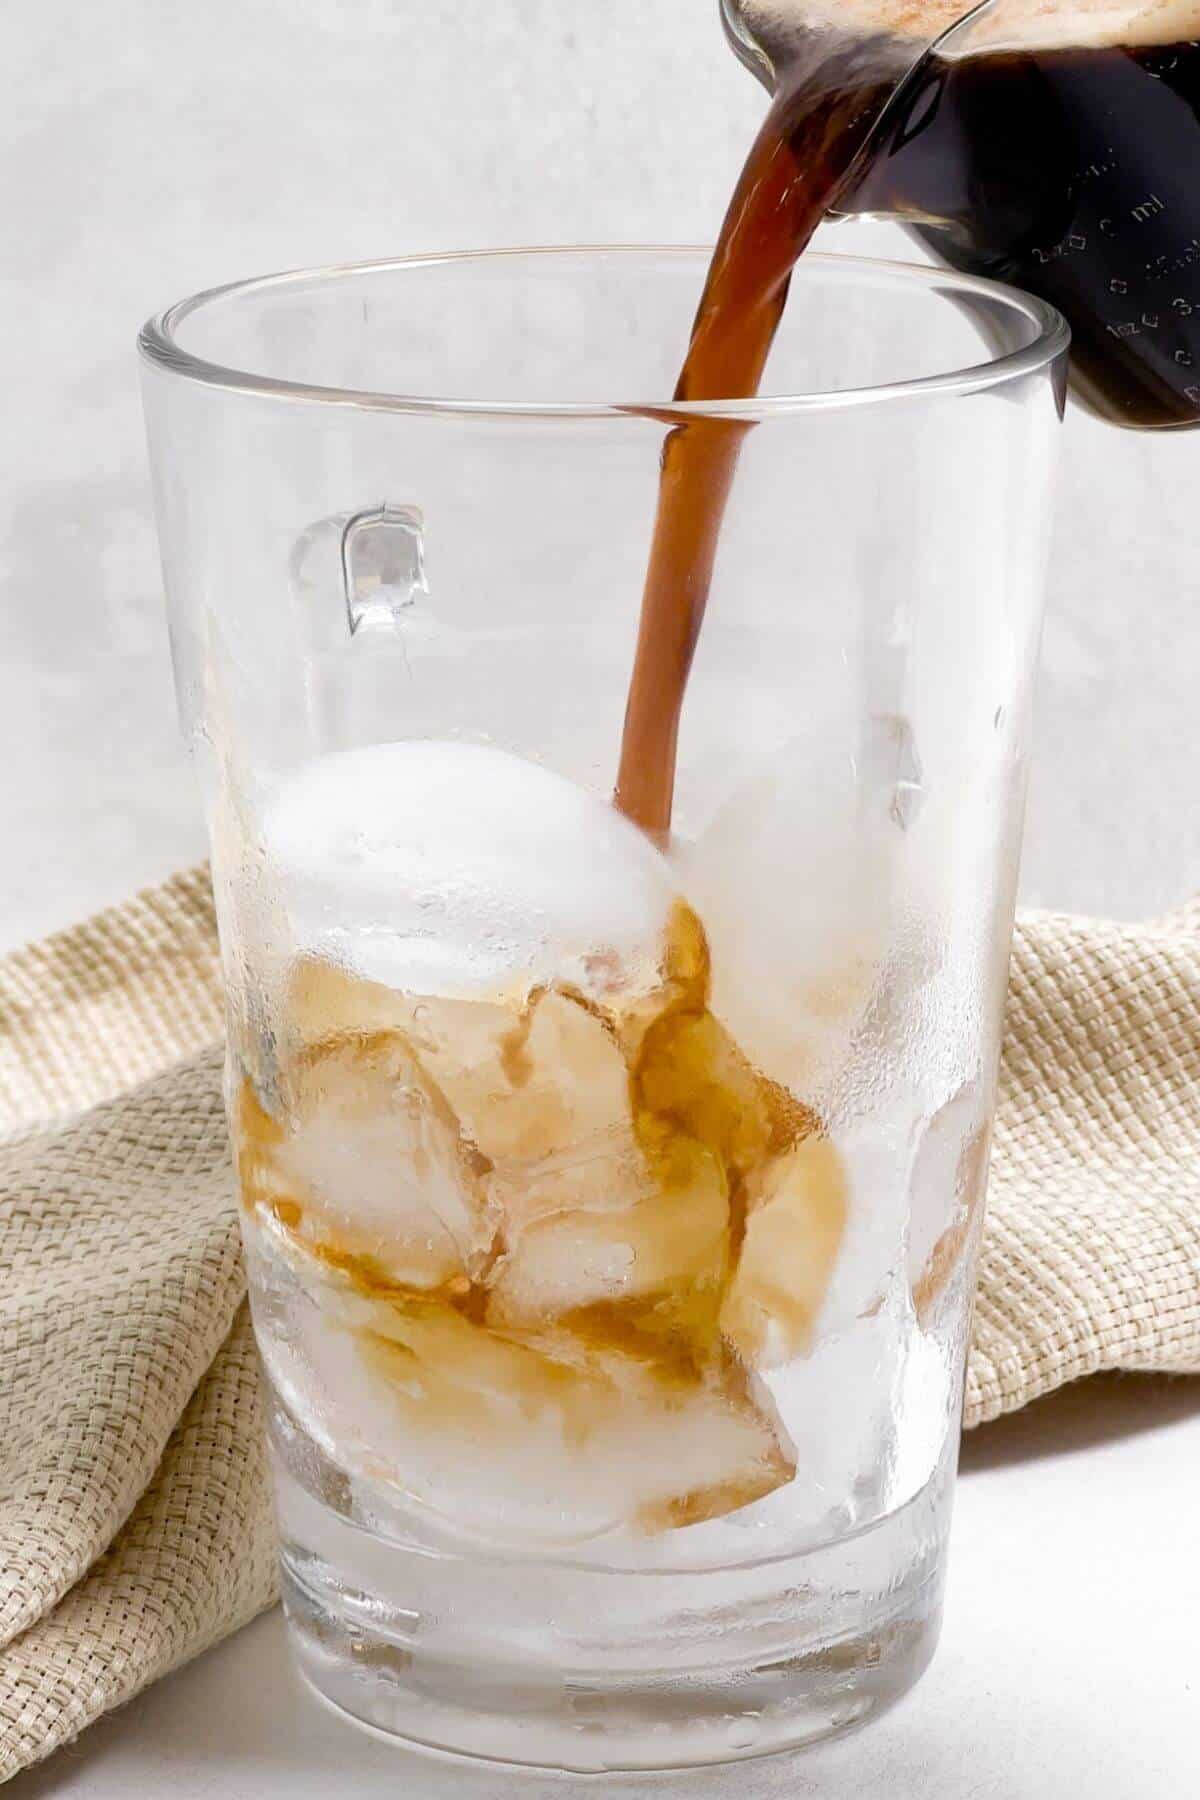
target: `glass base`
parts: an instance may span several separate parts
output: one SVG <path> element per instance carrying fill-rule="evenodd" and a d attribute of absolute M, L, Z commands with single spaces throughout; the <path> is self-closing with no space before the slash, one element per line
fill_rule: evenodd
<path fill-rule="evenodd" d="M 486 1664 L 408 1647 L 333 1612 L 295 1578 L 284 1561 L 284 1597 L 297 1669 L 319 1696 L 355 1722 L 420 1747 L 505 1764 L 586 1773 L 667 1770 L 748 1759 L 797 1749 L 861 1725 L 905 1695 L 929 1663 L 940 1629 L 940 1608 L 923 1595 L 901 1619 L 889 1618 L 875 1631 L 831 1644 L 824 1650 L 756 1665 L 616 1677 L 582 1668 L 538 1669 L 514 1657 Z"/>
<path fill-rule="evenodd" d="M 859 1725 L 900 1698 L 926 1668 L 938 1640 L 951 1480 L 948 1468 L 903 1508 L 849 1537 L 771 1562 L 700 1569 L 633 1570 L 402 1542 L 364 1522 L 348 1478 L 276 1416 L 273 1425 L 285 1609 L 297 1668 L 320 1696 L 359 1723 L 428 1748 L 500 1762 L 586 1773 L 665 1769 L 751 1758 L 798 1747 Z"/>

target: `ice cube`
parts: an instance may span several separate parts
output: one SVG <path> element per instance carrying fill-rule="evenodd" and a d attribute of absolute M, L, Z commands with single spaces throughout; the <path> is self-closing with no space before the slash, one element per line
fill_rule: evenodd
<path fill-rule="evenodd" d="M 841 1162 L 847 1195 L 845 1228 L 821 1313 L 820 1328 L 823 1337 L 854 1330 L 863 1319 L 872 1316 L 902 1288 L 907 1297 L 904 1257 L 910 1205 L 910 1175 L 921 1109 L 911 1090 L 895 1084 L 869 1097 L 852 1117 L 840 1119 L 830 1129 Z"/>
<path fill-rule="evenodd" d="M 566 1149 L 533 1162 L 512 1161 L 496 1165 L 486 1179 L 487 1192 L 504 1224 L 506 1235 L 511 1243 L 522 1230 L 536 1221 L 581 1212 L 626 1210 L 654 1191 L 653 1181 L 631 1128 L 626 1125 L 569 1145 Z"/>
<path fill-rule="evenodd" d="M 965 1143 L 981 1123 L 981 1092 L 977 1077 L 962 1084 L 932 1116 L 920 1122 L 910 1178 L 907 1263 L 910 1280 L 916 1284 L 928 1262 L 937 1241 L 951 1225 L 961 1206 L 958 1191 L 958 1167 Z"/>
<path fill-rule="evenodd" d="M 875 809 L 863 807 L 851 759 L 808 740 L 780 753 L 739 788 L 694 841 L 678 847 L 676 858 L 682 889 L 704 922 L 712 957 L 712 1008 L 754 1067 L 821 1109 L 846 1059 L 854 1030 L 865 1012 L 887 950 L 894 860 L 905 835 Z"/>
<path fill-rule="evenodd" d="M 283 1127 L 262 1103 L 251 1080 L 235 1070 L 230 1070 L 233 1078 L 230 1112 L 236 1165 L 243 1202 L 249 1210 L 260 1204 L 273 1211 L 282 1209 L 291 1224 L 298 1216 L 298 1209 L 291 1187 L 278 1163 L 278 1153 L 284 1138 Z"/>
<path fill-rule="evenodd" d="M 576 1537 L 614 1529 L 653 1531 L 689 1524 L 744 1506 L 791 1477 L 795 1462 L 766 1401 L 736 1378 L 723 1385 L 614 1350 L 599 1350 L 566 1331 L 544 1331 L 525 1340 L 471 1322 L 446 1305 L 411 1303 L 374 1307 L 358 1334 L 362 1358 L 390 1396 L 395 1422 L 382 1443 L 394 1445 L 393 1480 L 442 1510 L 478 1526 L 490 1515 L 551 1538 Z M 487 1455 L 488 1481 L 481 1487 L 475 1475 L 481 1451 Z M 426 1487 L 423 1470 L 435 1477 Z"/>
<path fill-rule="evenodd" d="M 289 1066 L 284 1081 L 285 1125 L 269 1120 L 251 1094 L 243 1098 L 239 1120 L 245 1192 L 256 1202 L 266 1202 L 277 1218 L 333 1260 L 352 1261 L 371 1278 L 425 1290 L 464 1280 L 486 1259 L 495 1231 L 478 1160 L 461 1138 L 454 1116 L 423 1076 L 404 1039 L 395 1033 L 337 1039 Z"/>
<path fill-rule="evenodd" d="M 639 1055 L 647 1028 L 668 1014 L 695 1013 L 707 1007 L 711 985 L 710 949 L 704 928 L 694 909 L 678 896 L 671 904 L 656 963 L 650 968 L 643 962 L 629 966 L 610 956 L 600 961 L 594 959 L 588 971 L 587 993 L 614 1027 L 624 1054 L 631 1063 Z"/>
<path fill-rule="evenodd" d="M 608 1467 L 625 1475 L 630 1497 L 637 1497 L 632 1520 L 642 1532 L 674 1530 L 738 1512 L 789 1482 L 797 1469 L 793 1450 L 776 1422 L 769 1424 L 763 1407 L 700 1387 L 682 1399 L 667 1391 L 642 1404 L 632 1416 L 618 1417 Z"/>
<path fill-rule="evenodd" d="M 284 1004 L 284 1041 L 294 1052 L 356 1034 L 401 1031 L 424 1076 L 453 1113 L 462 1134 L 495 1168 L 488 1178 L 489 1190 L 502 1202 L 511 1223 L 571 1207 L 628 1205 L 648 1189 L 648 1178 L 633 1138 L 628 1073 L 612 1031 L 577 999 L 551 991 L 503 1002 L 408 995 L 362 979 L 319 958 L 302 958 L 293 970 Z"/>
<path fill-rule="evenodd" d="M 304 764 L 282 783 L 264 812 L 261 842 L 286 904 L 292 941 L 301 952 L 315 952 L 399 991 L 467 997 L 516 985 L 547 985 L 574 960 L 580 986 L 587 987 L 589 967 L 612 951 L 627 969 L 641 957 L 656 961 L 677 888 L 665 858 L 603 798 L 540 766 L 488 746 L 415 739 L 334 753 Z"/>
<path fill-rule="evenodd" d="M 747 1171 L 763 1157 L 770 1140 L 772 1125 L 765 1087 L 712 1012 L 670 1012 L 647 1029 L 633 1071 L 633 1093 L 643 1139 L 647 1138 L 647 1119 L 655 1119 L 671 1133 L 680 1132 L 707 1145 L 733 1176 Z"/>
<path fill-rule="evenodd" d="M 964 1261 L 980 1220 L 985 1192 L 990 1133 L 987 1122 L 979 1122 L 980 1096 L 973 1083 L 973 1090 L 965 1090 L 929 1125 L 914 1168 L 912 1195 L 913 1209 L 908 1261 L 914 1309 L 922 1327 L 934 1323 L 939 1299 Z"/>
<path fill-rule="evenodd" d="M 668 1190 L 650 1194 L 619 1210 L 558 1212 L 519 1231 L 490 1279 L 488 1319 L 504 1324 L 532 1324 L 598 1304 L 612 1304 L 706 1286 L 716 1293 L 727 1263 L 729 1210 L 724 1177 L 715 1159 L 699 1144 L 693 1146 L 688 1178 Z"/>
<path fill-rule="evenodd" d="M 248 1223 L 247 1248 L 255 1269 L 256 1319 L 266 1363 L 288 1406 L 338 1466 L 429 1509 L 460 1531 L 495 1542 L 570 1543 L 603 1534 L 656 1532 L 727 1514 L 778 1488 L 795 1474 L 795 1455 L 768 1396 L 727 1357 L 700 1369 L 685 1356 L 664 1356 L 649 1340 L 587 1318 L 580 1330 L 549 1324 L 524 1331 L 492 1329 L 446 1296 L 365 1293 L 352 1271 L 330 1264 L 274 1218 L 258 1212 Z"/>
<path fill-rule="evenodd" d="M 578 1002 L 557 992 L 546 992 L 512 1011 L 489 1006 L 485 1022 L 475 1017 L 481 1009 L 471 1002 L 426 1000 L 415 1023 L 414 1045 L 423 1063 L 446 1096 L 470 1139 L 492 1162 L 534 1162 L 552 1156 L 568 1156 L 597 1136 L 630 1129 L 630 1106 L 626 1066 L 610 1031 Z"/>
<path fill-rule="evenodd" d="M 813 1135 L 754 1172 L 747 1181 L 745 1235 L 720 1318 L 722 1332 L 750 1367 L 769 1368 L 786 1362 L 809 1347 L 842 1240 L 847 1214 L 847 1187 L 841 1160 L 829 1138 Z"/>
<path fill-rule="evenodd" d="M 408 1033 L 412 1028 L 414 1009 L 413 998 L 381 983 L 365 979 L 341 963 L 308 954 L 297 959 L 289 969 L 282 999 L 280 1038 L 285 1055 L 307 1055 L 314 1047 L 349 1036 L 390 1032 Z"/>

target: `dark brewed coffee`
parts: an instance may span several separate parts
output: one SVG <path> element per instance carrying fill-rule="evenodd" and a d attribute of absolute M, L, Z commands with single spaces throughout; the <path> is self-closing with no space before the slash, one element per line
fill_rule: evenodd
<path fill-rule="evenodd" d="M 776 98 L 739 179 L 718 240 L 674 398 L 688 402 L 755 395 L 784 305 L 792 269 L 816 227 L 843 193 L 893 87 L 894 46 L 882 40 L 827 38 Z M 664 446 L 659 500 L 624 726 L 615 803 L 632 821 L 661 838 L 670 827 L 678 729 L 686 683 L 706 604 L 720 527 L 746 424 L 701 418 L 674 427 Z"/>
<path fill-rule="evenodd" d="M 843 209 L 916 217 L 916 231 L 938 257 L 959 269 L 1012 282 L 1057 305 L 1072 326 L 1072 387 L 1091 409 L 1113 422 L 1148 429 L 1200 423 L 1200 42 L 1148 48 L 1098 48 L 991 54 L 947 61 L 931 55 L 904 89 L 884 137 Z"/>

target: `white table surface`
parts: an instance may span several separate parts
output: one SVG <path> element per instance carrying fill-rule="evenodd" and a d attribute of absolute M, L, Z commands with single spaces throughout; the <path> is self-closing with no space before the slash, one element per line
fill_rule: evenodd
<path fill-rule="evenodd" d="M 774 1800 L 1190 1800 L 1200 1792 L 1200 1545 L 1196 1522 L 1200 1477 L 1200 1382 L 1105 1376 L 1074 1387 L 967 1439 L 957 1506 L 946 1626 L 939 1654 L 914 1693 L 888 1716 L 855 1736 L 798 1756 L 658 1777 L 544 1778 L 407 1751 L 345 1723 L 302 1689 L 287 1666 L 282 1621 L 277 1609 L 93 1728 L 80 1742 L 9 1784 L 5 1800 L 329 1800 L 427 1800 L 537 1800 L 570 1792 L 612 1794 L 626 1800 Z"/>

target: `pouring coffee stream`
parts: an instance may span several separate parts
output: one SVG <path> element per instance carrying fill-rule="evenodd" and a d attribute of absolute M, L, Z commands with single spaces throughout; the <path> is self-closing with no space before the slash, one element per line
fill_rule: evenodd
<path fill-rule="evenodd" d="M 1200 0 L 987 0 L 965 12 L 954 0 L 722 0 L 722 19 L 734 50 L 774 96 L 725 216 L 674 398 L 680 402 L 743 398 L 757 394 L 797 260 L 823 218 L 869 213 L 901 219 L 939 259 L 967 272 L 1014 282 L 1061 308 L 1074 330 L 1073 390 L 1105 419 L 1145 429 L 1200 423 L 1200 41 Z M 660 841 L 669 835 L 682 702 L 709 592 L 722 520 L 748 421 L 700 416 L 676 424 L 667 438 L 614 799 L 619 810 Z"/>
<path fill-rule="evenodd" d="M 674 397 L 684 402 L 746 397 L 756 394 L 786 300 L 792 270 L 814 231 L 846 188 L 890 97 L 915 59 L 912 49 L 889 34 L 830 31 L 802 34 L 803 50 L 781 67 L 776 95 L 740 176 L 721 229 Z M 625 719 L 615 797 L 616 807 L 649 834 L 665 840 L 671 821 L 678 732 L 685 689 L 706 605 L 723 516 L 747 424 L 742 421 L 701 416 L 681 422 L 669 433 L 663 450 L 658 504 Z"/>

